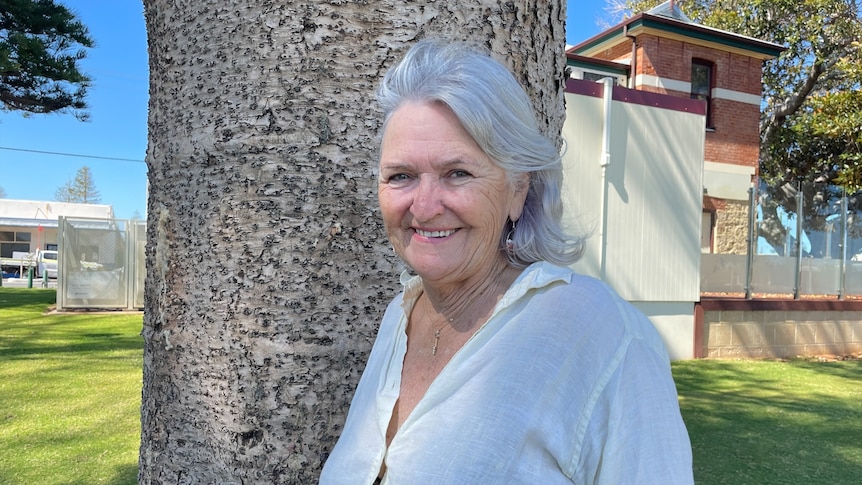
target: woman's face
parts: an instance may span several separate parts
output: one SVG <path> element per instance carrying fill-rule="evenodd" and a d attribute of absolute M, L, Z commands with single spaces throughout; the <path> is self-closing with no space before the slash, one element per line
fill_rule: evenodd
<path fill-rule="evenodd" d="M 508 217 L 516 221 L 521 214 L 527 190 L 526 176 L 522 183 L 512 184 L 503 169 L 494 164 L 469 135 L 449 108 L 441 103 L 407 103 L 393 113 L 387 125 L 382 139 L 378 193 L 381 210 L 389 239 L 398 254 L 424 281 L 442 284 L 466 282 L 473 278 L 483 278 L 506 258 L 499 248 L 500 239 Z"/>

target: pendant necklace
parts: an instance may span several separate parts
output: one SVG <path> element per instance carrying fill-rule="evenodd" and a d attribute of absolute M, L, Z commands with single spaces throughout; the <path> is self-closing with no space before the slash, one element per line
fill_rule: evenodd
<path fill-rule="evenodd" d="M 437 348 L 438 348 L 439 340 L 439 338 L 440 340 L 442 325 L 440 329 L 436 329 L 435 332 L 434 336 L 435 340 L 432 349 L 432 356 L 436 356 Z M 450 324 L 455 320 L 451 317 L 448 321 L 449 325 Z"/>

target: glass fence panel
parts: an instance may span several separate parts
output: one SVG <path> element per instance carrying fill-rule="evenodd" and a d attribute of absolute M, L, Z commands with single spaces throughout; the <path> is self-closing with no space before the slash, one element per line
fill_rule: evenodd
<path fill-rule="evenodd" d="M 795 256 L 797 252 L 796 235 L 796 213 L 786 208 L 780 202 L 772 198 L 760 197 L 756 209 L 755 227 L 756 241 L 756 255 L 789 256 Z M 805 244 L 803 239 L 803 250 L 805 250 Z"/>
<path fill-rule="evenodd" d="M 844 283 L 845 287 L 845 295 L 856 296 L 862 295 L 862 261 L 849 261 L 845 267 Z"/>
<path fill-rule="evenodd" d="M 799 290 L 800 295 L 809 295 L 836 296 L 841 294 L 842 274 L 842 264 L 841 266 L 843 225 L 841 198 L 832 197 L 828 191 L 818 191 L 813 189 L 803 193 L 802 222 L 799 245 L 802 251 L 802 257 L 800 261 Z"/>
<path fill-rule="evenodd" d="M 759 186 L 757 191 L 752 193 L 751 209 L 753 213 L 750 237 L 751 245 L 750 293 L 757 296 L 774 294 L 785 296 L 798 293 L 801 297 L 824 296 L 862 297 L 862 200 L 861 193 L 846 195 L 840 187 L 816 185 L 806 185 L 800 194 L 797 186 L 785 184 L 779 187 Z M 714 254 L 703 254 L 701 260 L 701 293 L 745 293 L 748 255 Z M 798 225 L 800 213 L 802 222 Z"/>
<path fill-rule="evenodd" d="M 847 260 L 845 265 L 844 286 L 845 294 L 851 296 L 857 296 L 862 295 L 862 212 L 858 211 L 849 211 L 847 219 L 847 249 L 846 254 Z"/>
<path fill-rule="evenodd" d="M 701 293 L 745 293 L 747 256 L 731 254 L 701 254 Z"/>
<path fill-rule="evenodd" d="M 796 258 L 791 256 L 765 255 L 758 255 L 753 258 L 752 271 L 752 280 L 751 285 L 752 293 L 765 294 L 793 294 L 795 285 L 795 278 Z"/>
<path fill-rule="evenodd" d="M 118 220 L 109 220 L 67 219 L 64 228 L 63 243 L 60 249 L 60 259 L 63 276 L 60 284 L 64 297 L 64 308 L 123 308 L 127 307 L 126 242 L 126 221 Z"/>
<path fill-rule="evenodd" d="M 145 248 L 146 242 L 146 221 L 137 221 L 133 223 L 135 245 L 133 249 L 134 253 L 132 260 L 134 261 L 133 284 L 134 291 L 132 293 L 132 306 L 135 308 L 144 308 L 144 284 L 146 273 Z"/>
<path fill-rule="evenodd" d="M 800 287 L 800 294 L 809 295 L 836 295 L 840 294 L 841 277 L 841 269 L 840 260 L 831 259 L 803 258 L 801 262 Z"/>

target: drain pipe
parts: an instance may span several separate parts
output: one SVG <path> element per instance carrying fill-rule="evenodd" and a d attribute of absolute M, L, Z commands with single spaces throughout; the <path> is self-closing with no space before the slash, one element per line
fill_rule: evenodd
<path fill-rule="evenodd" d="M 602 150 L 600 163 L 601 169 L 601 196 L 600 211 L 601 231 L 599 236 L 600 244 L 600 279 L 604 281 L 606 274 L 606 267 L 607 241 L 606 236 L 608 225 L 607 217 L 608 195 L 607 167 L 610 163 L 611 156 L 610 150 L 611 111 L 614 80 L 609 77 L 602 78 L 603 88 L 603 110 L 604 120 L 602 138 Z"/>
<path fill-rule="evenodd" d="M 631 57 L 629 73 L 628 86 L 631 89 L 637 89 L 636 81 L 637 71 L 637 52 L 638 48 L 637 41 L 637 37 L 628 33 L 628 25 L 623 26 L 623 36 L 631 39 L 632 44 L 631 49 Z"/>

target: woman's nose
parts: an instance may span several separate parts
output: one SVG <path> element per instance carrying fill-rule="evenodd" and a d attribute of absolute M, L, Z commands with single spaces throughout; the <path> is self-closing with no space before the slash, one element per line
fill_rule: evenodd
<path fill-rule="evenodd" d="M 443 213 L 445 209 L 442 198 L 445 192 L 441 186 L 439 180 L 431 177 L 420 177 L 414 196 L 411 211 L 418 220 L 427 221 Z"/>

